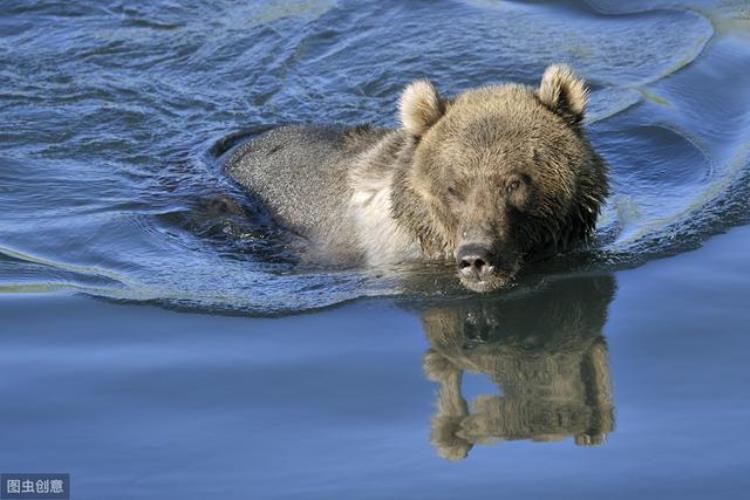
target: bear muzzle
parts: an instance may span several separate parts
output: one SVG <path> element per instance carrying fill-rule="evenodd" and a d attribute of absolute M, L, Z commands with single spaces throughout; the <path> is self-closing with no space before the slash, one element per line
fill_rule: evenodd
<path fill-rule="evenodd" d="M 498 251 L 487 245 L 476 243 L 469 243 L 460 245 L 456 253 L 456 262 L 460 281 L 467 288 L 476 292 L 488 292 L 506 286 L 514 277 L 520 266 L 520 259 L 515 256 L 513 252 Z"/>

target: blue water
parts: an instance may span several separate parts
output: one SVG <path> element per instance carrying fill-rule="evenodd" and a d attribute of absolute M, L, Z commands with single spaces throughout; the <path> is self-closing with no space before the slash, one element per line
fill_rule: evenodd
<path fill-rule="evenodd" d="M 454 498 L 458 497 L 667 498 L 743 497 L 750 486 L 747 429 L 750 419 L 746 338 L 750 235 L 750 5 L 741 1 L 517 2 L 483 0 L 394 2 L 274 1 L 3 1 L 0 7 L 0 433 L 0 472 L 70 472 L 75 498 Z M 221 152 L 236 134 L 288 122 L 372 123 L 395 127 L 395 104 L 402 87 L 412 79 L 429 76 L 444 94 L 505 79 L 535 84 L 547 64 L 561 61 L 571 63 L 593 87 L 587 132 L 611 167 L 612 190 L 592 247 L 530 269 L 509 292 L 479 297 L 465 293 L 442 266 L 337 271 L 294 268 L 258 216 L 258 207 L 220 173 Z"/>

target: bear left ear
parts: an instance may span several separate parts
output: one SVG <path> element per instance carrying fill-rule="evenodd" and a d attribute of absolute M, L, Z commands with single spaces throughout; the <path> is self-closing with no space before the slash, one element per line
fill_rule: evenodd
<path fill-rule="evenodd" d="M 584 81 L 578 77 L 569 66 L 560 64 L 549 66 L 544 72 L 538 93 L 538 97 L 543 104 L 562 117 L 572 125 L 577 125 L 583 120 L 587 102 L 588 92 Z"/>
<path fill-rule="evenodd" d="M 402 93 L 399 104 L 399 110 L 400 120 L 405 130 L 414 136 L 420 137 L 442 117 L 445 107 L 432 83 L 426 80 L 417 80 L 408 85 Z"/>

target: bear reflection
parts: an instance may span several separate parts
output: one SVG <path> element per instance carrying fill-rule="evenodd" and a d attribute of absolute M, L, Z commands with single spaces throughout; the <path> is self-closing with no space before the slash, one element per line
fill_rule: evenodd
<path fill-rule="evenodd" d="M 611 275 L 560 280 L 527 294 L 474 299 L 463 304 L 431 309 L 423 314 L 423 324 L 431 346 L 423 357 L 426 376 L 439 384 L 437 411 L 432 421 L 431 440 L 441 457 L 453 460 L 463 459 L 473 446 L 500 440 L 530 439 L 536 441 L 554 441 L 573 436 L 577 445 L 598 445 L 613 428 L 614 419 L 605 339 L 601 334 L 609 303 L 614 295 L 615 283 Z M 500 390 L 501 395 L 480 396 L 469 406 L 462 395 L 461 380 L 464 371 L 487 375 Z"/>

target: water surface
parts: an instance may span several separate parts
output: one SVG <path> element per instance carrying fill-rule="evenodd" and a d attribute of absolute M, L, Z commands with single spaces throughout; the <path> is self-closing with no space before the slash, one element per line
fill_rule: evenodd
<path fill-rule="evenodd" d="M 4 1 L 0 7 L 0 306 L 0 472 L 71 472 L 75 498 L 497 498 L 670 498 L 743 497 L 748 489 L 748 371 L 746 360 L 750 191 L 750 7 L 742 1 L 598 0 L 589 2 L 429 1 L 403 2 L 267 1 Z M 479 85 L 511 80 L 536 85 L 547 64 L 570 62 L 593 88 L 587 126 L 592 142 L 610 164 L 612 189 L 592 246 L 529 269 L 510 291 L 477 297 L 462 290 L 444 265 L 367 270 L 312 270 L 292 266 L 261 209 L 220 173 L 221 153 L 240 135 L 290 121 L 395 126 L 395 105 L 402 87 L 415 78 L 430 77 L 446 96 Z"/>
<path fill-rule="evenodd" d="M 710 235 L 746 219 L 750 82 L 746 30 L 747 10 L 740 4 L 634 5 L 628 10 L 611 3 L 421 2 L 380 2 L 361 5 L 323 1 L 278 2 L 30 2 L 4 1 L 0 24 L 0 109 L 3 115 L 0 208 L 1 288 L 7 291 L 73 290 L 95 296 L 200 309 L 262 314 L 311 309 L 365 296 L 399 294 L 412 289 L 399 279 L 404 270 L 322 272 L 289 267 L 252 202 L 220 174 L 219 145 L 234 133 L 290 122 L 370 123 L 395 127 L 395 103 L 402 88 L 412 79 L 429 76 L 446 95 L 480 85 L 510 80 L 536 85 L 546 65 L 569 61 L 592 84 L 590 131 L 594 143 L 611 165 L 613 193 L 599 226 L 600 244 L 582 259 L 606 270 L 694 247 Z M 430 270 L 420 295 L 456 294 L 449 269 Z"/>
<path fill-rule="evenodd" d="M 747 348 L 747 287 L 749 231 L 746 227 L 711 240 L 701 250 L 614 274 L 569 277 L 511 302 L 496 298 L 477 303 L 453 303 L 418 313 L 390 301 L 369 300 L 318 313 L 267 319 L 171 312 L 152 306 L 114 304 L 78 297 L 5 295 L 0 301 L 4 325 L 0 353 L 1 438 L 0 470 L 70 471 L 76 498 L 140 499 L 269 498 L 277 499 L 464 498 L 742 498 L 748 488 L 749 447 L 744 435 L 749 422 Z M 454 440 L 460 454 L 434 435 L 441 395 L 440 384 L 425 377 L 424 362 L 434 349 L 466 350 L 463 359 L 483 359 L 475 368 L 464 362 L 460 396 L 469 404 L 463 438 Z M 449 316 L 466 336 L 465 345 L 435 342 L 434 315 Z M 574 371 L 593 346 L 601 362 L 595 371 Z M 592 430 L 606 431 L 603 444 L 589 447 L 580 435 Z M 557 315 L 562 329 L 549 330 Z M 604 378 L 603 391 L 591 391 Z M 554 383 L 555 394 L 544 391 Z"/>

